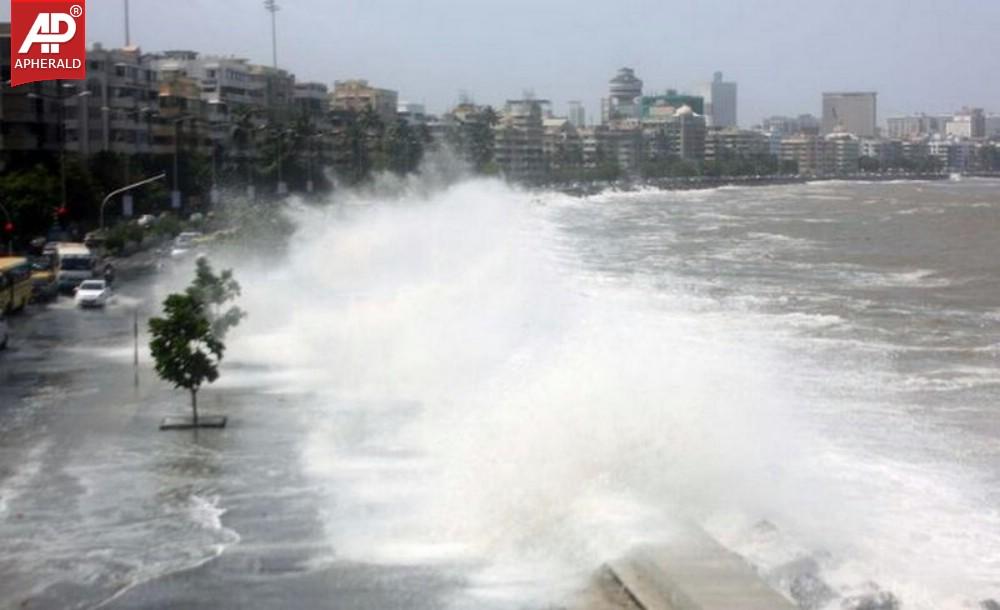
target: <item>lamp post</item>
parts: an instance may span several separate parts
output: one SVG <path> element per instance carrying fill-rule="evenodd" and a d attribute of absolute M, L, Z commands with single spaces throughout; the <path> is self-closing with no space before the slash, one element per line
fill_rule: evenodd
<path fill-rule="evenodd" d="M 131 168 L 133 155 L 139 155 L 139 138 L 135 137 L 135 147 L 133 152 L 126 152 L 124 164 L 124 180 L 126 184 L 131 183 Z M 138 124 L 141 115 L 146 117 L 147 127 L 149 120 L 149 115 L 153 113 L 152 109 L 145 106 L 128 109 L 125 114 L 133 116 Z M 126 217 L 132 217 L 134 210 L 133 196 L 129 193 L 126 193 L 122 199 L 122 214 Z"/>
<path fill-rule="evenodd" d="M 108 194 L 102 201 L 100 209 L 100 229 L 103 233 L 105 226 L 105 217 L 104 213 L 107 203 L 114 197 L 125 193 L 150 183 L 166 178 L 166 173 L 162 173 L 157 175 L 123 187 Z"/>
<path fill-rule="evenodd" d="M 130 24 L 129 0 L 124 0 L 124 18 L 125 40 L 125 47 L 131 47 Z"/>
<path fill-rule="evenodd" d="M 274 74 L 276 80 L 280 75 L 278 67 L 277 50 L 276 13 L 281 9 L 275 0 L 264 0 L 264 8 L 271 14 L 272 38 L 272 58 Z M 283 135 L 279 132 L 276 149 L 277 182 L 276 191 L 279 196 L 287 194 L 288 190 L 287 185 L 283 178 Z"/>
<path fill-rule="evenodd" d="M 187 115 L 173 119 L 174 133 L 173 175 L 173 190 L 171 196 L 172 209 L 180 209 L 182 204 L 182 198 L 179 186 L 179 157 L 180 143 L 179 128 L 180 124 L 195 117 Z"/>

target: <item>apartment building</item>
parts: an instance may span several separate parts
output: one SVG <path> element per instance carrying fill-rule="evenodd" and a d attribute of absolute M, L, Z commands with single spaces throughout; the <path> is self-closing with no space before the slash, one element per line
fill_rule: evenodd
<path fill-rule="evenodd" d="M 541 178 L 544 172 L 544 137 L 543 106 L 547 101 L 530 99 L 508 100 L 497 124 L 494 128 L 495 148 L 495 159 L 502 172 L 509 178 L 517 180 L 535 180 Z"/>
<path fill-rule="evenodd" d="M 395 121 L 398 108 L 398 92 L 391 90 L 374 87 L 365 80 L 354 79 L 356 80 L 335 81 L 334 90 L 330 95 L 330 109 L 337 111 L 346 111 L 360 113 L 367 109 L 373 109 L 387 124 Z"/>

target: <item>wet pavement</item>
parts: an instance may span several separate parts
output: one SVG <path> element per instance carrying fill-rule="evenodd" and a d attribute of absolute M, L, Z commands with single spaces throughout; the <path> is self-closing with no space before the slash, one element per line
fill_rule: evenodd
<path fill-rule="evenodd" d="M 143 276 L 120 282 L 117 301 L 105 310 L 79 311 L 66 296 L 52 304 L 34 306 L 12 320 L 12 347 L 0 356 L 0 567 L 0 608 L 323 608 L 439 608 L 461 579 L 439 568 L 370 566 L 339 561 L 327 540 L 320 512 L 328 500 L 301 472 L 298 448 L 311 414 L 290 408 L 295 397 L 263 393 L 252 387 L 203 390 L 203 413 L 229 415 L 230 427 L 222 431 L 159 432 L 157 427 L 162 417 L 186 413 L 187 396 L 158 381 L 146 360 L 144 336 L 138 389 L 134 385 L 132 334 L 134 309 L 138 308 L 142 328 L 150 311 L 152 279 Z"/>

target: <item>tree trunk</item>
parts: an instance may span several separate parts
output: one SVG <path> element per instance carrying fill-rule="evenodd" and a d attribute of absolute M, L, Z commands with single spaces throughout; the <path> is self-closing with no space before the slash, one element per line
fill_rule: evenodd
<path fill-rule="evenodd" d="M 191 390 L 191 402 L 193 414 L 193 422 L 196 427 L 198 424 L 198 420 L 197 395 L 197 390 Z"/>

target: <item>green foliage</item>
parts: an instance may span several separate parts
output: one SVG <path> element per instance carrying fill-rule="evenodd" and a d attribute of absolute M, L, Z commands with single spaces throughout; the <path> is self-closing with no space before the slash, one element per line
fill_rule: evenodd
<path fill-rule="evenodd" d="M 203 257 L 198 260 L 195 279 L 184 293 L 169 295 L 163 303 L 165 317 L 152 318 L 149 323 L 151 335 L 150 349 L 155 362 L 155 369 L 161 378 L 191 393 L 192 408 L 195 424 L 198 418 L 197 393 L 203 384 L 214 382 L 219 376 L 218 368 L 225 350 L 223 340 L 227 332 L 245 318 L 245 312 L 234 306 L 222 312 L 222 306 L 240 295 L 240 287 L 229 269 L 216 276 L 207 260 Z"/>
<path fill-rule="evenodd" d="M 158 219 L 156 223 L 152 226 L 151 231 L 153 235 L 159 238 L 172 238 L 179 234 L 183 229 L 183 224 L 177 217 L 172 214 L 163 214 Z"/>
<path fill-rule="evenodd" d="M 17 234 L 27 236 L 44 235 L 52 221 L 54 211 L 59 204 L 60 197 L 58 180 L 53 180 L 51 171 L 41 164 L 39 164 L 27 169 L 11 171 L 0 174 L 0 200 L 4 203 L 12 217 Z"/>
<path fill-rule="evenodd" d="M 387 129 L 383 137 L 383 147 L 387 160 L 389 170 L 399 175 L 403 175 L 417 171 L 423 155 L 423 142 L 420 133 L 409 125 L 405 120 L 400 119 Z"/>
<path fill-rule="evenodd" d="M 936 157 L 926 156 L 898 160 L 889 167 L 915 173 L 941 173 L 944 169 L 944 164 L 942 160 Z"/>
<path fill-rule="evenodd" d="M 105 248 L 112 253 L 119 254 L 129 242 L 141 243 L 144 237 L 144 230 L 135 223 L 120 223 L 107 230 L 105 234 Z"/>
<path fill-rule="evenodd" d="M 656 160 L 651 160 L 644 163 L 640 169 L 643 177 L 648 178 L 689 177 L 693 177 L 701 175 L 701 167 L 695 162 L 674 157 L 676 158 L 671 158 Z"/>
<path fill-rule="evenodd" d="M 781 170 L 781 164 L 774 155 L 761 155 L 741 156 L 728 154 L 715 161 L 705 163 L 703 167 L 704 176 L 719 177 L 748 176 L 768 176 L 778 174 Z"/>
<path fill-rule="evenodd" d="M 425 148 L 430 139 L 429 134 L 423 127 L 417 128 L 400 119 L 387 125 L 380 115 L 369 107 L 361 112 L 348 115 L 344 127 L 339 133 L 335 142 L 339 157 L 336 164 L 338 175 L 349 184 L 354 185 L 368 181 L 375 172 L 390 171 L 398 175 L 403 175 L 417 171 L 423 158 Z"/>
<path fill-rule="evenodd" d="M 187 290 L 187 294 L 200 303 L 203 309 L 203 313 L 210 323 L 213 335 L 219 339 L 224 339 L 229 330 L 237 325 L 247 315 L 238 307 L 232 306 L 224 311 L 222 309 L 225 304 L 236 299 L 241 293 L 241 288 L 239 284 L 234 278 L 231 270 L 224 270 L 217 276 L 206 257 L 200 257 L 197 262 L 195 279 Z"/>
<path fill-rule="evenodd" d="M 191 394 L 193 415 L 196 423 L 198 418 L 197 405 L 197 393 L 203 384 L 214 382 L 219 376 L 218 367 L 223 357 L 225 346 L 213 333 L 211 324 L 205 313 L 204 305 L 191 293 L 169 295 L 163 303 L 165 317 L 150 319 L 149 326 L 152 337 L 150 348 L 158 375 L 178 388 L 187 389 Z"/>

